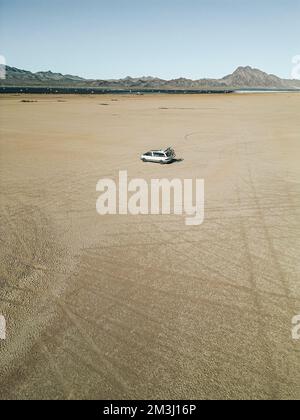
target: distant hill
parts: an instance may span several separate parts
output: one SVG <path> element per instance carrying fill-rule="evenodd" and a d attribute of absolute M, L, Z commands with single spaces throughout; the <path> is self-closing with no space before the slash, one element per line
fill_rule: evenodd
<path fill-rule="evenodd" d="M 6 80 L 0 80 L 0 86 L 35 87 L 60 87 L 116 89 L 131 89 L 135 90 L 144 89 L 181 89 L 185 90 L 192 89 L 244 89 L 300 89 L 300 80 L 294 80 L 282 79 L 276 76 L 251 67 L 250 66 L 237 68 L 232 74 L 226 76 L 221 79 L 205 79 L 193 80 L 182 78 L 171 80 L 167 80 L 151 77 L 146 77 L 134 78 L 128 77 L 123 79 L 111 80 L 88 80 L 77 76 L 69 75 L 64 75 L 60 73 L 54 73 L 50 71 L 33 73 L 28 71 L 6 66 Z"/>
<path fill-rule="evenodd" d="M 235 70 L 231 75 L 226 76 L 221 80 L 228 86 L 250 88 L 277 88 L 281 89 L 288 88 L 300 88 L 300 80 L 292 80 L 282 79 L 272 74 L 268 74 L 260 70 L 252 68 L 249 66 L 245 67 L 240 67 Z"/>
<path fill-rule="evenodd" d="M 7 85 L 16 85 L 20 86 L 29 84 L 30 85 L 35 85 L 40 86 L 45 84 L 46 85 L 55 83 L 64 84 L 77 83 L 86 79 L 75 76 L 69 75 L 65 75 L 58 73 L 54 73 L 50 71 L 46 72 L 41 72 L 33 73 L 29 71 L 23 70 L 17 68 L 6 66 L 6 79 L 0 81 L 2 86 Z"/>

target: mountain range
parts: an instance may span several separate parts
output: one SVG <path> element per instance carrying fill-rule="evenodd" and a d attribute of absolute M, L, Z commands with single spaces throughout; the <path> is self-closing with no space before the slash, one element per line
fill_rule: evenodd
<path fill-rule="evenodd" d="M 6 69 L 6 80 L 0 80 L 0 87 L 12 86 L 23 87 L 54 87 L 86 88 L 109 89 L 131 89 L 135 90 L 144 89 L 180 89 L 184 90 L 195 89 L 260 89 L 300 89 L 300 80 L 282 79 L 272 74 L 268 74 L 258 69 L 253 68 L 249 66 L 245 67 L 239 67 L 231 74 L 219 79 L 205 79 L 193 80 L 182 78 L 167 80 L 151 77 L 141 77 L 137 78 L 127 77 L 123 79 L 100 80 L 85 79 L 77 76 L 69 75 L 64 75 L 60 73 L 54 73 L 50 71 L 33 73 L 29 71 L 7 66 Z"/>

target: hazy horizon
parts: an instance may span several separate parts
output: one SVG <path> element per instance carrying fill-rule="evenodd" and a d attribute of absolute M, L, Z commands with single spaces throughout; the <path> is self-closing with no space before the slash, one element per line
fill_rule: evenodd
<path fill-rule="evenodd" d="M 77 75 L 89 79 L 117 79 L 129 76 L 134 77 L 149 76 L 170 79 L 183 77 L 195 80 L 203 78 L 221 78 L 231 73 L 239 66 L 250 66 L 284 78 L 291 78 L 292 57 L 300 53 L 299 48 L 300 31 L 299 24 L 300 0 L 274 1 L 267 0 L 263 2 L 255 0 L 250 3 L 242 0 L 166 0 L 162 1 L 154 0 L 143 1 L 131 0 L 87 0 L 83 3 L 78 0 L 54 0 L 50 3 L 44 0 L 29 0 L 25 2 L 18 0 L 0 0 L 0 35 L 1 39 L 0 54 L 6 57 L 7 65 L 35 72 L 49 70 L 60 73 Z"/>

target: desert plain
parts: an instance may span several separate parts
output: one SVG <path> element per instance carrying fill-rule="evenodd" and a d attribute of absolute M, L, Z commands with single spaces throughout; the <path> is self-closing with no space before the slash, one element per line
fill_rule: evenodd
<path fill-rule="evenodd" d="M 0 313 L 6 320 L 6 340 L 0 340 L 0 399 L 300 399 L 300 341 L 292 339 L 292 318 L 300 314 L 300 93 L 261 94 L 199 95 L 94 95 L 0 95 Z M 184 215 L 99 216 L 96 211 L 96 184 L 100 178 L 118 179 L 119 170 L 127 170 L 129 178 L 142 178 L 148 181 L 154 178 L 205 179 L 205 220 L 201 226 L 185 226 Z M 141 162 L 139 158 L 142 152 L 173 145 L 180 161 L 170 165 L 156 165 Z"/>

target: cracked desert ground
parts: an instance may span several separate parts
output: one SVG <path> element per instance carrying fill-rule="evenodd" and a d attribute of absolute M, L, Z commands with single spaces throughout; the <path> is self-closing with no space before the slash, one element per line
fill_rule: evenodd
<path fill-rule="evenodd" d="M 292 341 L 292 318 L 300 313 L 300 117 L 300 94 L 294 93 L 272 94 L 104 96 L 32 96 L 1 95 L 0 102 L 0 314 L 6 317 L 8 339 L 0 341 L 0 399 L 300 399 L 300 341 Z M 129 178 L 181 178 L 200 178 L 205 180 L 205 221 L 202 226 L 185 226 L 185 216 L 99 216 L 96 211 L 96 183 L 101 178 L 117 179 L 119 170 L 127 170 Z M 165 166 L 141 163 L 138 156 L 148 149 L 172 146 L 183 161 Z"/>

